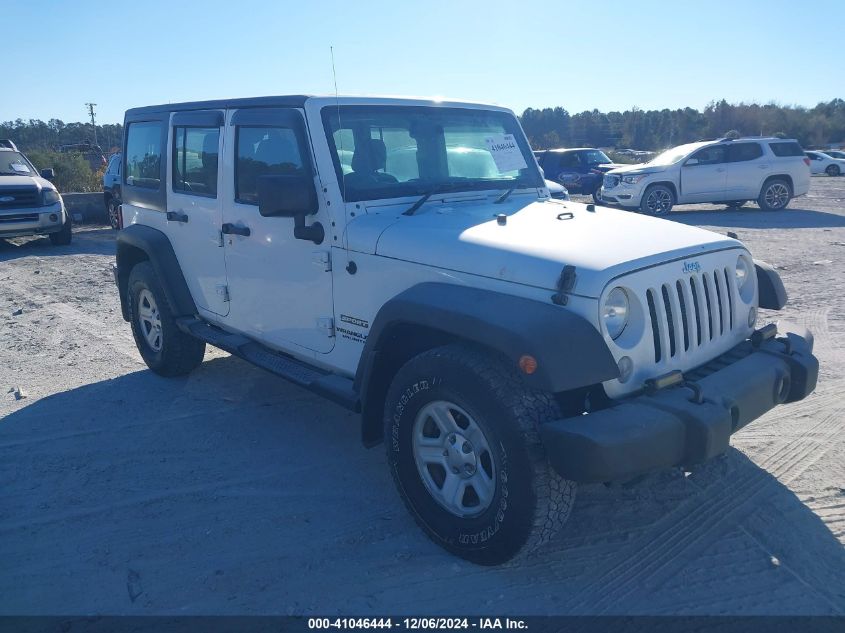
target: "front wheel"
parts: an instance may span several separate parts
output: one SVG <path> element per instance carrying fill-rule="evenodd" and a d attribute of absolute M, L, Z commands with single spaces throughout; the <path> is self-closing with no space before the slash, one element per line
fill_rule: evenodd
<path fill-rule="evenodd" d="M 549 540 L 568 518 L 575 496 L 575 484 L 558 476 L 548 463 L 539 435 L 538 426 L 560 415 L 553 396 L 526 388 L 518 374 L 503 360 L 475 348 L 453 344 L 422 353 L 401 367 L 390 387 L 385 404 L 386 449 L 389 468 L 401 498 L 416 521 L 432 540 L 456 555 L 479 564 L 495 565 L 532 551 Z"/>
<path fill-rule="evenodd" d="M 836 177 L 840 175 L 841 171 L 839 166 L 837 165 L 829 165 L 826 169 L 826 173 L 830 176 L 832 177 Z"/>
<path fill-rule="evenodd" d="M 143 261 L 133 267 L 130 273 L 128 284 L 129 311 L 133 335 L 138 349 L 143 359 L 150 369 L 163 376 L 171 377 L 187 374 L 202 362 L 205 350 L 205 343 L 179 330 L 173 317 L 169 304 L 153 268 L 149 261 Z"/>
<path fill-rule="evenodd" d="M 108 206 L 108 220 L 110 225 L 112 229 L 118 230 L 120 228 L 119 213 L 119 207 L 120 205 L 118 200 L 113 197 L 109 199 Z"/>
<path fill-rule="evenodd" d="M 72 242 L 72 222 L 70 216 L 66 214 L 66 218 L 60 231 L 49 234 L 49 238 L 52 244 L 57 246 L 68 245 Z"/>
<path fill-rule="evenodd" d="M 786 180 L 776 178 L 768 181 L 764 184 L 757 202 L 760 208 L 767 211 L 779 210 L 785 208 L 789 203 L 792 196 L 791 188 L 789 184 Z"/>
<path fill-rule="evenodd" d="M 650 215 L 667 215 L 671 210 L 675 203 L 674 194 L 670 188 L 664 185 L 651 185 L 646 190 L 642 198 L 640 208 L 641 211 Z"/>

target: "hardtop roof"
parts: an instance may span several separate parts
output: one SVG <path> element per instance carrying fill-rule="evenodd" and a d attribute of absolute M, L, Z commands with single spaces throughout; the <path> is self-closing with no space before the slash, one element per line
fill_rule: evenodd
<path fill-rule="evenodd" d="M 281 95 L 277 96 L 268 96 L 211 100 L 154 105 L 132 108 L 126 111 L 126 117 L 135 117 L 146 114 L 158 114 L 182 111 L 255 107 L 304 107 L 307 101 L 312 100 L 329 104 L 338 98 L 343 105 L 362 104 L 383 105 L 420 105 L 429 104 L 444 107 L 455 107 L 488 108 L 492 110 L 507 110 L 507 108 L 491 104 L 467 101 L 457 101 L 428 97 L 402 97 L 371 95 Z"/>

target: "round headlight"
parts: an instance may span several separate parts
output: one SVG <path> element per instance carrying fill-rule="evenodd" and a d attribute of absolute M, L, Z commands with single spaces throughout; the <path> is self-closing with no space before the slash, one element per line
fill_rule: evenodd
<path fill-rule="evenodd" d="M 629 300 L 626 292 L 621 287 L 616 287 L 608 294 L 602 307 L 601 314 L 608 333 L 612 339 L 618 338 L 623 332 L 628 321 L 629 305 Z"/>
<path fill-rule="evenodd" d="M 753 282 L 753 278 L 754 276 L 751 264 L 746 256 L 740 255 L 737 260 L 735 272 L 737 288 L 744 300 L 748 301 L 750 298 L 748 295 L 748 290 Z"/>

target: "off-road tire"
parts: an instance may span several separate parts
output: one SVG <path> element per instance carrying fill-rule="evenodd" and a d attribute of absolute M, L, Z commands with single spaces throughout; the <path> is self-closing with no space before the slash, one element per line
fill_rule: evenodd
<path fill-rule="evenodd" d="M 151 370 L 160 375 L 170 377 L 188 374 L 202 362 L 205 351 L 205 342 L 191 336 L 179 330 L 175 322 L 166 296 L 151 264 L 146 260 L 135 265 L 131 270 L 128 282 L 128 308 L 133 335 L 138 349 L 144 361 Z M 139 296 L 144 289 L 153 295 L 161 321 L 161 350 L 153 350 L 141 330 L 141 326 L 138 312 Z"/>
<path fill-rule="evenodd" d="M 675 196 L 671 188 L 665 185 L 655 184 L 647 187 L 641 199 L 640 208 L 640 212 L 650 215 L 659 216 L 668 215 L 671 211 L 675 203 Z M 664 202 L 659 208 L 652 203 L 652 197 L 658 197 Z"/>
<path fill-rule="evenodd" d="M 788 181 L 782 178 L 772 178 L 763 183 L 757 202 L 759 207 L 765 211 L 772 211 L 785 209 L 788 205 L 792 197 L 792 189 Z M 785 201 L 781 195 L 776 195 L 778 191 L 785 196 Z"/>
<path fill-rule="evenodd" d="M 829 165 L 825 170 L 828 175 L 832 177 L 838 177 L 841 173 L 840 167 L 837 165 Z"/>
<path fill-rule="evenodd" d="M 432 540 L 454 554 L 478 564 L 494 565 L 527 555 L 548 541 L 566 523 L 575 499 L 576 484 L 558 476 L 548 463 L 538 430 L 540 425 L 561 416 L 553 395 L 527 388 L 514 367 L 503 358 L 470 346 L 453 344 L 427 351 L 411 359 L 397 373 L 389 389 L 385 403 L 385 441 L 388 464 L 395 484 L 407 508 L 418 524 Z M 427 489 L 418 470 L 413 453 L 412 430 L 418 412 L 428 403 L 444 400 L 456 404 L 471 416 L 487 438 L 495 465 L 495 490 L 489 507 L 476 517 L 459 517 L 443 508 Z"/>
<path fill-rule="evenodd" d="M 71 244 L 72 240 L 72 221 L 69 215 L 66 215 L 65 223 L 62 225 L 62 229 L 58 232 L 49 234 L 49 238 L 52 244 L 56 246 L 62 246 Z"/>

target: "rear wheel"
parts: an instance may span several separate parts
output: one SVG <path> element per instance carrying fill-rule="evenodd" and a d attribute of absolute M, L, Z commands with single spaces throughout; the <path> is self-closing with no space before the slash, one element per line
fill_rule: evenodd
<path fill-rule="evenodd" d="M 664 185 L 652 185 L 648 187 L 643 195 L 640 206 L 640 210 L 644 213 L 652 215 L 664 215 L 670 212 L 675 203 L 674 194 L 670 188 Z"/>
<path fill-rule="evenodd" d="M 768 211 L 783 209 L 788 205 L 792 195 L 791 188 L 787 180 L 776 178 L 765 182 L 757 202 L 761 209 Z"/>
<path fill-rule="evenodd" d="M 177 376 L 187 374 L 202 362 L 205 350 L 205 343 L 179 330 L 174 319 L 166 297 L 152 266 L 147 260 L 134 266 L 129 276 L 128 289 L 129 311 L 133 335 L 138 349 L 143 359 L 150 369 L 163 376 Z"/>
<path fill-rule="evenodd" d="M 561 415 L 552 395 L 527 389 L 517 373 L 505 361 L 483 351 L 462 345 L 450 345 L 422 353 L 405 364 L 396 375 L 385 401 L 385 431 L 388 464 L 398 491 L 410 513 L 432 540 L 454 554 L 479 564 L 495 565 L 532 551 L 549 540 L 568 518 L 575 494 L 575 484 L 558 476 L 547 462 L 538 431 L 540 425 Z"/>
<path fill-rule="evenodd" d="M 600 194 L 601 190 L 601 186 L 600 186 L 594 190 L 592 194 L 593 201 L 597 204 L 601 204 L 601 198 Z"/>
<path fill-rule="evenodd" d="M 839 166 L 837 165 L 829 165 L 826 169 L 826 173 L 830 176 L 835 177 L 840 175 L 841 171 Z"/>

